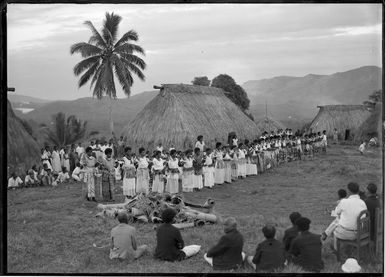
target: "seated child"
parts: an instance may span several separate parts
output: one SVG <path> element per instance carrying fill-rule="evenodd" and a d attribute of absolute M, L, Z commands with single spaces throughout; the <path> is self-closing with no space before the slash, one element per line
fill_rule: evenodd
<path fill-rule="evenodd" d="M 274 238 L 276 231 L 275 226 L 267 225 L 262 228 L 262 231 L 266 239 L 266 240 L 258 244 L 255 255 L 254 257 L 250 256 L 247 259 L 248 263 L 257 271 L 260 270 L 267 271 L 271 271 L 282 268 L 285 262 L 285 252 L 284 245 L 279 241 Z"/>
<path fill-rule="evenodd" d="M 58 183 L 62 183 L 67 182 L 70 178 L 69 174 L 66 167 L 62 167 L 62 171 L 58 174 L 57 181 Z"/>
<path fill-rule="evenodd" d="M 23 183 L 23 182 L 19 176 L 17 176 L 16 172 L 13 172 L 11 175 L 11 177 L 8 182 L 8 189 L 15 189 L 22 185 Z"/>
<path fill-rule="evenodd" d="M 83 166 L 78 162 L 76 165 L 76 167 L 73 171 L 71 176 L 75 181 L 80 182 L 82 180 L 83 174 L 82 175 Z"/>

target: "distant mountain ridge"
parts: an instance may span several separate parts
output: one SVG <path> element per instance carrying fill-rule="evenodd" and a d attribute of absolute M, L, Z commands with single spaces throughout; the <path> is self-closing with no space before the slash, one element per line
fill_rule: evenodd
<path fill-rule="evenodd" d="M 294 125 L 300 121 L 303 123 L 311 120 L 317 114 L 317 105 L 338 104 L 359 104 L 368 99 L 368 95 L 374 91 L 382 88 L 382 69 L 375 66 L 366 66 L 343 72 L 339 72 L 329 75 L 325 75 L 309 74 L 303 77 L 281 76 L 268 79 L 256 80 L 252 80 L 245 82 L 242 86 L 247 93 L 250 99 L 250 111 L 257 120 L 263 117 L 265 113 L 265 102 L 268 102 L 268 110 L 270 115 L 288 125 Z"/>

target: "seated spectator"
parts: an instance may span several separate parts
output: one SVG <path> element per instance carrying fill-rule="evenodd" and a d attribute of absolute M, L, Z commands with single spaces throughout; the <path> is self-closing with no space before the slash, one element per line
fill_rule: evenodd
<path fill-rule="evenodd" d="M 377 187 L 374 183 L 369 183 L 367 187 L 368 194 L 366 200 L 365 198 L 365 203 L 369 212 L 370 216 L 370 220 L 371 240 L 374 240 L 376 231 L 375 229 L 376 225 L 375 226 L 376 217 L 375 212 L 376 208 L 380 208 L 381 207 L 379 198 L 377 194 Z"/>
<path fill-rule="evenodd" d="M 342 199 L 337 207 L 336 206 L 335 213 L 339 218 L 338 223 L 333 233 L 334 237 L 334 249 L 336 249 L 337 243 L 337 238 L 345 240 L 354 240 L 357 235 L 357 220 L 358 216 L 362 211 L 367 210 L 366 205 L 364 201 L 360 199 L 359 192 L 359 185 L 356 183 L 348 183 L 348 189 L 350 196 L 346 199 Z"/>
<path fill-rule="evenodd" d="M 322 244 L 320 239 L 320 235 L 314 234 L 309 231 L 311 221 L 307 218 L 301 217 L 295 223 L 300 233 L 292 242 L 289 252 L 292 255 L 291 260 L 294 264 L 301 266 L 305 270 L 315 272 L 319 272 L 323 269 L 324 265 L 321 255 L 322 249 Z"/>
<path fill-rule="evenodd" d="M 19 176 L 17 176 L 16 172 L 13 172 L 11 175 L 11 177 L 8 182 L 8 189 L 15 189 L 19 187 L 23 184 L 23 182 Z"/>
<path fill-rule="evenodd" d="M 137 246 L 136 237 L 136 229 L 128 224 L 128 216 L 125 212 L 120 212 L 117 216 L 118 222 L 120 223 L 111 230 L 111 239 L 110 256 L 109 254 L 110 259 L 116 259 L 123 260 L 132 258 L 137 259 L 143 255 L 148 249 L 147 245 L 143 245 Z"/>
<path fill-rule="evenodd" d="M 294 238 L 297 237 L 298 233 L 298 230 L 296 224 L 295 226 L 295 221 L 301 217 L 301 214 L 297 212 L 292 212 L 289 217 L 292 224 L 292 227 L 291 227 L 284 232 L 283 242 L 285 250 L 285 251 L 289 251 L 290 249 L 291 243 Z"/>
<path fill-rule="evenodd" d="M 83 176 L 82 171 L 83 167 L 79 162 L 76 164 L 76 168 L 73 171 L 71 176 L 75 181 L 79 182 L 81 181 Z"/>
<path fill-rule="evenodd" d="M 69 174 L 66 167 L 62 167 L 62 171 L 58 173 L 57 181 L 58 183 L 62 183 L 67 182 L 70 178 Z"/>
<path fill-rule="evenodd" d="M 36 165 L 33 165 L 31 169 L 32 169 L 34 173 L 35 179 L 38 179 L 38 170 Z"/>
<path fill-rule="evenodd" d="M 216 270 L 226 270 L 237 269 L 241 267 L 246 256 L 242 251 L 244 240 L 242 235 L 237 229 L 237 223 L 234 217 L 229 217 L 224 222 L 224 235 L 220 239 L 218 243 L 214 246 L 204 255 L 204 259 Z"/>
<path fill-rule="evenodd" d="M 336 213 L 335 209 L 331 211 L 331 216 L 336 218 L 332 221 L 332 222 L 326 229 L 322 234 L 321 237 L 322 240 L 326 240 L 326 238 L 332 234 L 336 227 L 337 227 L 339 218 Z M 337 206 L 338 206 L 341 200 L 346 198 L 347 194 L 346 190 L 342 189 L 341 189 L 339 190 L 338 191 L 338 196 L 339 200 L 337 200 L 336 205 Z"/>
<path fill-rule="evenodd" d="M 28 173 L 25 178 L 25 182 L 24 182 L 26 187 L 39 185 L 39 181 L 36 177 L 35 179 L 35 175 L 32 169 L 31 169 L 26 173 Z"/>
<path fill-rule="evenodd" d="M 157 243 L 155 251 L 155 258 L 162 260 L 171 261 L 180 261 L 190 257 L 198 253 L 200 249 L 200 246 L 192 245 L 188 246 L 184 246 L 184 242 L 180 232 L 177 228 L 172 225 L 176 212 L 173 208 L 168 208 L 163 211 L 161 218 L 164 223 L 158 227 L 156 233 Z"/>
<path fill-rule="evenodd" d="M 41 183 L 41 185 L 45 186 L 48 185 L 49 181 L 48 183 L 48 177 L 47 179 L 48 173 L 48 166 L 47 164 L 43 164 L 43 167 L 40 172 L 38 176 Z"/>
<path fill-rule="evenodd" d="M 266 240 L 258 244 L 254 258 L 250 255 L 247 260 L 250 265 L 257 271 L 261 270 L 266 271 L 273 271 L 284 267 L 285 259 L 285 252 L 284 245 L 279 241 L 274 238 L 275 236 L 276 230 L 274 226 L 267 225 L 261 229 L 262 231 L 266 239 Z"/>

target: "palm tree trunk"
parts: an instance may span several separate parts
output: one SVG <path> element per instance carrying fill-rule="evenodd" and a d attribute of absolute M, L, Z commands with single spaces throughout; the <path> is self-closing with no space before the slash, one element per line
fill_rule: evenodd
<path fill-rule="evenodd" d="M 114 127 L 112 116 L 112 98 L 110 95 L 109 111 L 110 126 L 110 130 L 112 136 L 113 135 Z"/>

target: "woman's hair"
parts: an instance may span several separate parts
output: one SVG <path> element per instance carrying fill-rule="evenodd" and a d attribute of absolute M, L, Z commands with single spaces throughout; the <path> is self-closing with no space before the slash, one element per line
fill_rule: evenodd
<path fill-rule="evenodd" d="M 107 148 L 104 152 L 105 152 L 105 155 L 112 154 L 112 149 L 111 148 Z"/>
<path fill-rule="evenodd" d="M 133 150 L 130 148 L 132 147 L 127 146 L 124 148 L 125 153 L 126 152 Z"/>
<path fill-rule="evenodd" d="M 173 148 L 170 152 L 170 154 L 171 156 L 175 154 L 176 154 L 176 150 L 174 149 Z"/>
<path fill-rule="evenodd" d="M 199 141 L 204 138 L 203 137 L 202 134 L 201 136 L 200 134 L 197 138 L 198 142 Z"/>
<path fill-rule="evenodd" d="M 87 153 L 91 151 L 92 153 L 92 149 L 89 145 L 86 149 L 86 153 Z"/>
<path fill-rule="evenodd" d="M 194 152 L 195 154 L 200 152 L 200 148 L 196 147 L 194 150 Z"/>
<path fill-rule="evenodd" d="M 216 148 L 220 147 L 222 144 L 221 142 L 217 142 L 216 144 Z"/>
<path fill-rule="evenodd" d="M 141 147 L 139 149 L 139 154 L 143 153 L 145 150 L 145 148 Z"/>

